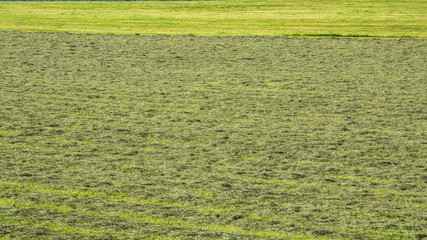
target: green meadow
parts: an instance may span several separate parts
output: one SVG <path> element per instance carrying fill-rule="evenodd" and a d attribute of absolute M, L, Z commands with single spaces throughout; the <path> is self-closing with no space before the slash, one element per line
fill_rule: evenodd
<path fill-rule="evenodd" d="M 247 0 L 243 1 L 51 2 L 0 2 L 0 239 L 423 239 L 427 238 L 427 26 L 426 1 L 345 1 Z"/>
<path fill-rule="evenodd" d="M 401 1 L 379 0 L 358 0 L 354 1 L 342 0 L 327 1 L 323 0 L 230 0 L 228 1 L 153 1 L 131 2 L 0 2 L 0 30 L 45 31 L 81 33 L 151 34 L 160 34 L 177 35 L 190 34 L 206 36 L 241 36 L 252 35 L 275 36 L 329 36 L 398 37 L 427 38 L 427 4 L 425 0 L 407 0 Z"/>

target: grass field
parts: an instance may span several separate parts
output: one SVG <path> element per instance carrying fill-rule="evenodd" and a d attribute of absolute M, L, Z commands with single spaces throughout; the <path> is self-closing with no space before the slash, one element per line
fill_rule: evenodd
<path fill-rule="evenodd" d="M 380 0 L 300 0 L 247 0 L 243 1 L 141 2 L 0 2 L 0 239 L 427 239 L 427 2 L 423 0 L 400 1 Z"/>
<path fill-rule="evenodd" d="M 262 37 L 222 37 L 103 35 L 1 31 L 0 39 L 0 238 L 103 239 L 127 238 L 204 239 L 425 239 L 427 231 L 427 164 L 427 98 L 426 65 L 427 39 L 354 39 Z"/>
<path fill-rule="evenodd" d="M 162 1 L 146 2 L 0 2 L 0 30 L 50 31 L 65 31 L 77 33 L 158 34 L 170 34 L 175 35 L 190 34 L 206 36 L 258 35 L 271 36 L 351 36 L 427 38 L 427 0 L 406 0 L 402 1 L 386 0 L 335 0 L 331 1 L 321 0 L 230 0 L 228 1 L 218 1 L 166 2 Z"/>

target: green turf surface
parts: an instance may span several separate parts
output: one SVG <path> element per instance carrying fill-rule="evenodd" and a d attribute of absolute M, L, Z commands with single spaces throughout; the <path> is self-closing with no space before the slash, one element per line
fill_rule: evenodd
<path fill-rule="evenodd" d="M 300 239 L 321 238 L 344 239 L 422 239 L 426 237 L 427 125 L 426 63 L 427 39 L 317 39 L 266 37 L 226 37 L 95 35 L 56 33 L 33 33 L 0 31 L 0 186 L 0 238 L 79 239 L 135 238 L 194 239 Z"/>
<path fill-rule="evenodd" d="M 77 33 L 158 34 L 168 34 L 175 35 L 190 34 L 207 36 L 222 35 L 308 36 L 354 36 L 427 38 L 427 2 L 423 0 L 405 0 L 401 1 L 379 0 L 356 0 L 352 1 L 344 0 L 323 1 L 303 0 L 258 0 L 230 1 L 217 1 L 167 2 L 163 1 L 143 2 L 0 2 L 0 30 L 50 31 L 65 31 Z"/>

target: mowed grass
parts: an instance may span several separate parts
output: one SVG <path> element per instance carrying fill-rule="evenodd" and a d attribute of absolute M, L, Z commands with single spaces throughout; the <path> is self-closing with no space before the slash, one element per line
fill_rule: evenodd
<path fill-rule="evenodd" d="M 99 35 L 57 33 L 32 33 L 2 31 L 0 35 L 0 191 L 0 237 L 9 238 L 93 239 L 124 238 L 206 239 L 424 239 L 427 231 L 427 172 L 427 99 L 426 64 L 427 40 L 419 39 L 380 40 L 376 39 L 316 39 L 273 37 L 222 37 Z"/>
<path fill-rule="evenodd" d="M 331 1 L 319 0 L 235 0 L 227 1 L 189 1 L 97 2 L 0 2 L 0 30 L 48 31 L 66 31 L 76 33 L 159 34 L 177 35 L 190 34 L 205 36 L 234 36 L 238 35 L 289 36 L 351 36 L 395 38 L 407 37 L 416 38 L 427 38 L 427 2 L 423 0 L 405 0 L 401 1 L 379 0 L 368 1 L 364 0 L 335 0 Z"/>

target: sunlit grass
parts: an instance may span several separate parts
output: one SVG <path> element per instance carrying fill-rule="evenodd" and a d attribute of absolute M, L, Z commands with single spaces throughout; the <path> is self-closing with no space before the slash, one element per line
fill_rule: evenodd
<path fill-rule="evenodd" d="M 386 0 L 374 1 L 356 1 L 336 0 L 332 1 L 292 0 L 287 1 L 277 0 L 239 0 L 237 1 L 188 1 L 96 2 L 0 2 L 0 29 L 7 30 L 46 31 L 66 31 L 76 33 L 159 34 L 168 34 L 175 35 L 190 34 L 206 36 L 218 35 L 223 36 L 237 35 L 294 36 L 326 36 L 349 37 L 408 37 L 423 38 L 427 37 L 427 10 L 426 1 L 420 0 L 390 1 Z"/>

